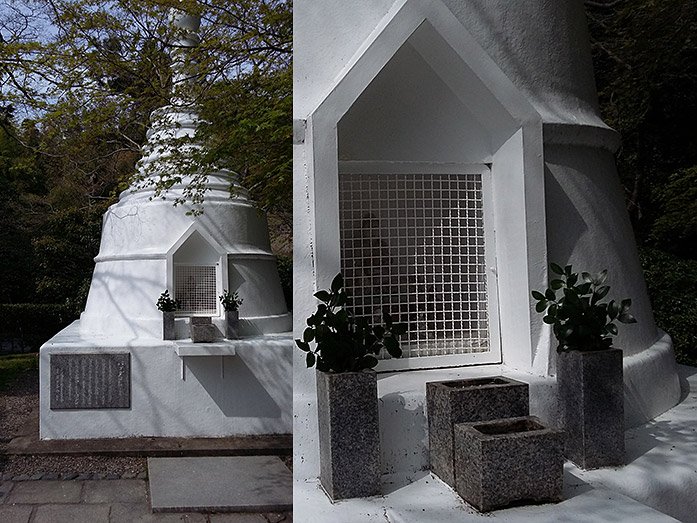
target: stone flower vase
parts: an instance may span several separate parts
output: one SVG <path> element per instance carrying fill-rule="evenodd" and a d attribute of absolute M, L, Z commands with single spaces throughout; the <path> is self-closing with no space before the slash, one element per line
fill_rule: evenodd
<path fill-rule="evenodd" d="M 380 452 L 377 383 L 377 374 L 373 370 L 360 372 L 334 373 L 317 372 L 317 391 L 320 453 L 320 481 L 324 489 L 333 500 L 358 497 L 369 497 L 380 493 Z"/>
<path fill-rule="evenodd" d="M 624 437 L 624 405 L 622 351 L 618 348 L 598 351 L 570 351 L 557 354 L 557 377 L 558 397 L 561 421 L 566 433 L 565 455 L 570 460 L 583 469 L 591 469 L 624 465 L 625 456 Z"/>
<path fill-rule="evenodd" d="M 452 380 L 426 383 L 430 469 L 451 487 L 455 487 L 454 462 L 454 427 L 456 423 L 486 421 L 495 419 L 525 416 L 529 415 L 529 399 L 528 384 L 502 376 L 496 376 L 459 380 Z"/>
<path fill-rule="evenodd" d="M 228 339 L 236 339 L 240 338 L 239 329 L 239 311 L 237 310 L 235 311 L 226 311 L 226 328 L 225 337 Z"/>
<path fill-rule="evenodd" d="M 163 340 L 176 340 L 175 329 L 175 312 L 171 311 L 169 312 L 163 312 Z"/>

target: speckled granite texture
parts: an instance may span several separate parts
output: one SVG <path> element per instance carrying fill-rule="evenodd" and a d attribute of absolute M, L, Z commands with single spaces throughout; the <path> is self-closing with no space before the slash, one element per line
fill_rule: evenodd
<path fill-rule="evenodd" d="M 566 457 L 581 468 L 588 469 L 623 465 L 625 457 L 624 436 L 624 396 L 622 354 L 620 348 L 611 350 L 582 352 L 576 351 L 557 354 L 557 376 L 561 423 L 566 431 Z"/>
<path fill-rule="evenodd" d="M 496 377 L 426 383 L 430 462 L 431 470 L 450 486 L 455 487 L 453 467 L 454 434 L 452 429 L 455 423 L 485 421 L 502 418 L 525 416 L 529 414 L 529 393 L 527 384 L 501 376 Z"/>
<path fill-rule="evenodd" d="M 322 486 L 333 500 L 357 497 L 368 497 L 380 493 L 380 458 L 377 377 L 375 371 L 334 374 L 317 371 L 317 386 L 320 456 L 320 479 Z"/>
<path fill-rule="evenodd" d="M 537 417 L 527 416 L 480 423 L 456 424 L 455 429 L 455 466 L 456 490 L 463 499 L 481 511 L 485 512 L 515 504 L 555 502 L 562 500 L 563 482 L 563 430 L 546 428 Z"/>
<path fill-rule="evenodd" d="M 175 329 L 175 312 L 163 312 L 163 340 L 176 340 Z"/>

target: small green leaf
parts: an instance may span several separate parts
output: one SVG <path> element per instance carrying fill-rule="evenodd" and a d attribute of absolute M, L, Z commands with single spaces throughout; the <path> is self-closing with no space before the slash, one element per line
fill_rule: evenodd
<path fill-rule="evenodd" d="M 306 356 L 306 361 L 307 369 L 315 365 L 316 359 L 315 354 L 311 352 L 308 352 Z"/>
<path fill-rule="evenodd" d="M 617 335 L 618 331 L 617 326 L 613 323 L 608 323 L 610 324 L 606 325 L 606 331 L 611 334 L 613 335 Z"/>
<path fill-rule="evenodd" d="M 568 277 L 572 275 L 572 265 L 566 265 L 564 269 L 564 274 Z"/>
<path fill-rule="evenodd" d="M 550 282 L 550 286 L 553 290 L 557 290 L 561 289 L 564 285 L 564 281 L 560 279 L 555 279 Z"/>
<path fill-rule="evenodd" d="M 565 274 L 564 271 L 559 265 L 555 263 L 551 263 L 550 266 L 551 270 L 555 273 L 559 275 L 563 275 Z"/>
<path fill-rule="evenodd" d="M 408 329 L 408 325 L 405 323 L 400 323 L 398 324 L 393 325 L 392 330 L 393 334 L 396 336 L 405 335 Z"/>
<path fill-rule="evenodd" d="M 545 295 L 538 291 L 533 290 L 531 294 L 532 294 L 533 298 L 534 298 L 537 300 L 543 300 L 545 299 Z"/>
<path fill-rule="evenodd" d="M 543 300 L 538 302 L 535 307 L 536 312 L 541 313 L 547 308 L 547 301 L 543 299 Z"/>
<path fill-rule="evenodd" d="M 607 269 L 600 271 L 595 277 L 594 280 L 595 285 L 602 285 L 607 279 L 608 272 Z"/>
<path fill-rule="evenodd" d="M 596 297 L 596 301 L 601 299 L 605 297 L 608 293 L 610 289 L 610 287 L 608 286 L 604 286 L 599 288 L 594 292 L 594 297 Z"/>
<path fill-rule="evenodd" d="M 343 277 L 341 273 L 338 273 L 334 278 L 331 284 L 331 291 L 334 292 L 338 292 L 343 286 Z"/>
<path fill-rule="evenodd" d="M 314 338 L 314 331 L 313 329 L 308 327 L 304 330 L 303 335 L 303 341 L 306 342 L 311 342 Z"/>
<path fill-rule="evenodd" d="M 582 272 L 581 275 L 581 277 L 584 282 L 588 282 L 592 283 L 592 278 L 589 272 Z"/>
<path fill-rule="evenodd" d="M 556 295 L 554 291 L 551 289 L 547 289 L 545 292 L 545 298 L 550 301 L 554 301 L 556 299 Z"/>
<path fill-rule="evenodd" d="M 554 324 L 555 320 L 555 319 L 553 316 L 547 315 L 543 317 L 543 322 L 547 324 Z"/>
<path fill-rule="evenodd" d="M 623 312 L 627 312 L 631 306 L 632 301 L 630 300 L 632 299 L 625 299 L 621 301 L 621 311 Z"/>
<path fill-rule="evenodd" d="M 303 351 L 306 352 L 310 351 L 310 348 L 309 344 L 299 339 L 296 339 L 295 342 L 298 347 Z"/>
<path fill-rule="evenodd" d="M 617 319 L 621 322 L 627 324 L 637 323 L 637 322 L 636 318 L 631 314 L 626 312 L 620 314 Z"/>
<path fill-rule="evenodd" d="M 391 337 L 387 337 L 383 339 L 383 343 L 387 351 L 392 357 L 397 358 L 401 357 L 402 353 L 400 348 L 399 343 L 395 338 Z"/>
<path fill-rule="evenodd" d="M 326 290 L 317 291 L 314 295 L 317 299 L 325 303 L 329 302 L 331 298 L 331 295 Z"/>

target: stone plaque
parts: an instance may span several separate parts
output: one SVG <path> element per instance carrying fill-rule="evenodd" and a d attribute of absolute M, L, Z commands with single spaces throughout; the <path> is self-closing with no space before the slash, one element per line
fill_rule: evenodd
<path fill-rule="evenodd" d="M 51 410 L 66 409 L 101 409 L 130 408 L 130 353 L 111 353 L 107 354 L 50 354 L 50 406 Z"/>

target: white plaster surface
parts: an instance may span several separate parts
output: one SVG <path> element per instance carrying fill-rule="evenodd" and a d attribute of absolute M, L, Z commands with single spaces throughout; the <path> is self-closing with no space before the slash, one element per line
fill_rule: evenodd
<path fill-rule="evenodd" d="M 294 513 L 309 523 L 369 521 L 409 522 L 482 521 L 491 519 L 499 521 L 548 521 L 591 522 L 630 521 L 653 522 L 674 521 L 697 522 L 697 431 L 697 368 L 680 366 L 679 371 L 684 396 L 680 404 L 650 422 L 628 430 L 626 436 L 627 465 L 620 468 L 582 471 L 569 462 L 565 466 L 565 500 L 558 504 L 518 507 L 481 515 L 460 499 L 453 490 L 427 471 L 415 471 L 407 475 L 396 473 L 383 475 L 383 496 L 331 503 L 315 478 L 298 474 L 298 470 L 304 470 L 304 460 L 296 455 L 294 461 Z M 395 429 L 390 437 L 396 439 L 405 435 Z M 380 383 L 378 387 L 385 390 L 390 383 Z M 538 409 L 532 404 L 531 411 Z"/>
<path fill-rule="evenodd" d="M 286 434 L 292 432 L 292 340 L 287 336 L 258 337 L 253 343 L 233 343 L 235 356 L 195 356 L 179 357 L 176 343 L 153 339 L 119 337 L 85 338 L 80 335 L 78 320 L 54 337 L 40 349 L 40 438 L 45 439 L 75 439 L 144 436 L 194 436 L 207 437 L 261 434 Z M 50 371 L 49 358 L 54 353 L 90 353 L 129 352 L 131 356 L 131 409 L 71 410 L 50 410 L 49 405 Z M 182 362 L 186 367 L 182 380 Z"/>

